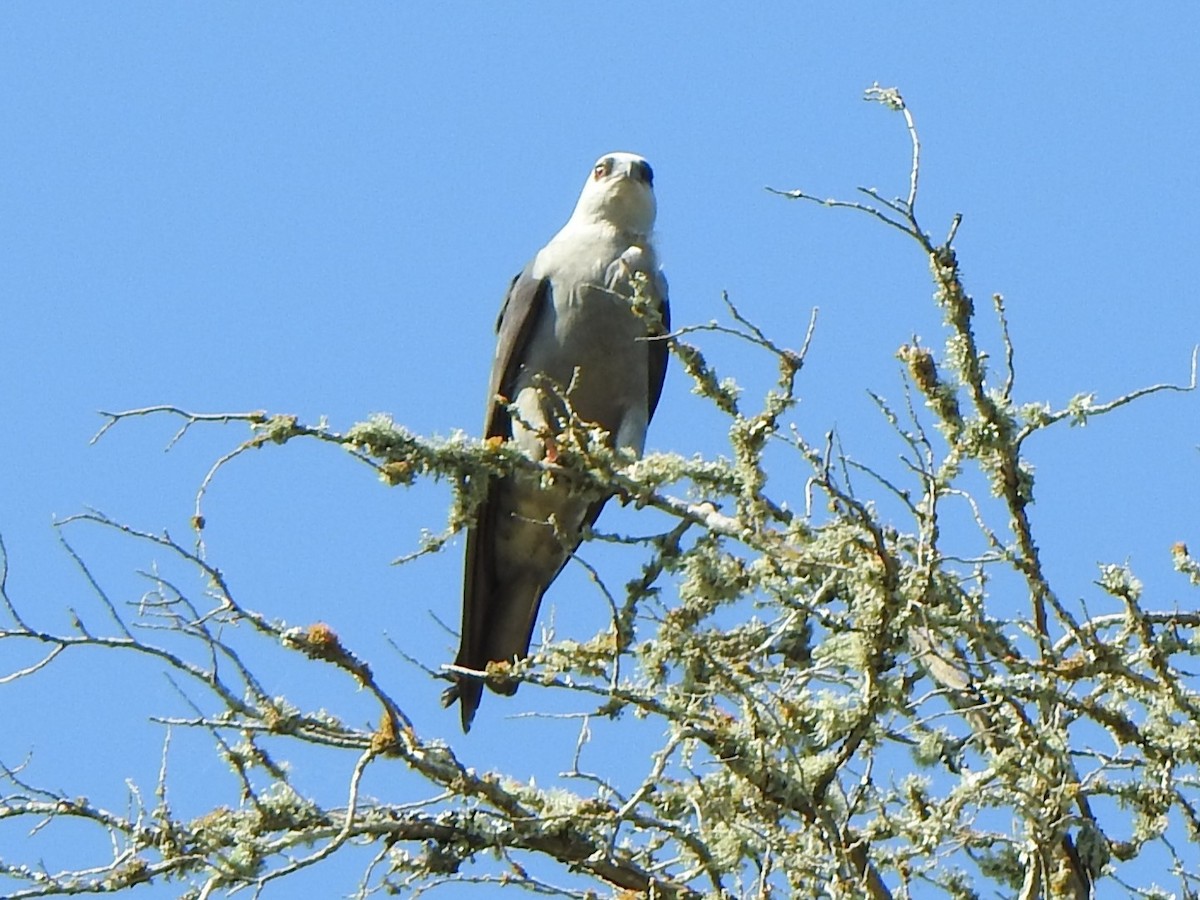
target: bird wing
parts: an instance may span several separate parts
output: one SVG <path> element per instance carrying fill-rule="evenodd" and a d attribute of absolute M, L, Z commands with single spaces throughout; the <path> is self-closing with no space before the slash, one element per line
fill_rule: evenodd
<path fill-rule="evenodd" d="M 512 438 L 512 425 L 506 404 L 516 399 L 512 395 L 513 384 L 527 356 L 527 344 L 541 316 L 551 301 L 549 277 L 533 278 L 532 263 L 512 279 L 496 324 L 498 341 L 489 384 L 488 409 L 485 421 L 484 437 Z"/>
<path fill-rule="evenodd" d="M 511 282 L 497 322 L 498 344 L 490 378 L 485 431 L 485 437 L 512 437 L 512 425 L 506 404 L 513 400 L 512 387 L 527 355 L 527 345 L 540 317 L 551 300 L 549 278 L 533 278 L 529 266 Z M 468 528 L 466 543 L 461 643 L 454 665 L 481 671 L 493 657 L 488 645 L 496 628 L 496 618 L 506 611 L 494 609 L 492 594 L 495 581 L 495 531 L 498 511 L 496 484 L 493 479 L 477 512 L 475 524 Z M 446 706 L 459 699 L 463 729 L 468 731 L 481 697 L 484 685 L 480 679 L 461 677 L 442 697 Z"/>
<path fill-rule="evenodd" d="M 649 389 L 647 409 L 647 422 L 652 419 L 662 393 L 669 355 L 668 343 L 658 335 L 651 335 L 656 338 L 648 342 L 649 358 Z M 654 273 L 653 284 L 657 294 L 663 335 L 669 333 L 671 328 L 667 280 L 660 269 Z"/>

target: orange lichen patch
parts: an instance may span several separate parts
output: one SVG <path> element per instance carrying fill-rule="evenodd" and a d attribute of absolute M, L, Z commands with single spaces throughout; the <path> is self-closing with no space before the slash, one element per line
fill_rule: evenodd
<path fill-rule="evenodd" d="M 317 648 L 327 648 L 339 646 L 339 641 L 337 636 L 330 626 L 322 622 L 318 622 L 309 626 L 307 634 L 307 640 L 310 645 Z"/>
<path fill-rule="evenodd" d="M 371 737 L 371 748 L 378 753 L 385 753 L 394 748 L 397 742 L 397 728 L 395 719 L 389 712 L 385 711 L 378 727 Z"/>
<path fill-rule="evenodd" d="M 1093 669 L 1092 662 L 1079 653 L 1063 660 L 1059 665 L 1053 667 L 1055 672 L 1062 678 L 1073 679 L 1089 675 Z"/>
<path fill-rule="evenodd" d="M 381 473 L 388 484 L 392 486 L 403 484 L 411 484 L 414 479 L 414 469 L 411 463 L 407 461 L 393 461 L 384 464 L 381 468 Z"/>
<path fill-rule="evenodd" d="M 496 435 L 498 436 L 492 436 L 485 439 L 484 444 L 490 449 L 497 449 L 503 445 L 504 441 L 504 437 Z"/>

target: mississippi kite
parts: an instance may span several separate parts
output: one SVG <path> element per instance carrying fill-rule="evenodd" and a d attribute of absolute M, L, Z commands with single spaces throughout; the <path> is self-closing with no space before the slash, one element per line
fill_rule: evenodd
<path fill-rule="evenodd" d="M 655 326 L 670 329 L 666 281 L 659 269 L 651 235 L 656 213 L 652 169 L 644 159 L 631 153 L 609 153 L 595 162 L 569 221 L 511 283 L 497 322 L 498 342 L 490 380 L 484 436 L 512 441 L 531 459 L 554 458 L 554 443 L 545 436 L 559 431 L 566 407 L 552 386 L 558 385 L 577 418 L 602 427 L 611 445 L 642 453 L 647 427 L 661 394 L 667 359 L 666 342 L 647 339 Z M 510 661 L 526 657 L 541 599 L 580 542 L 582 527 L 595 521 L 606 499 L 581 498 L 562 485 L 545 487 L 530 477 L 493 478 L 466 540 L 462 629 L 456 667 L 482 672 L 490 661 Z M 445 705 L 460 701 L 463 730 L 468 731 L 485 686 L 481 679 L 459 674 L 442 698 Z M 641 294 L 655 307 L 661 323 L 633 310 L 634 280 L 642 282 Z M 516 685 L 487 682 L 498 693 L 513 694 Z"/>

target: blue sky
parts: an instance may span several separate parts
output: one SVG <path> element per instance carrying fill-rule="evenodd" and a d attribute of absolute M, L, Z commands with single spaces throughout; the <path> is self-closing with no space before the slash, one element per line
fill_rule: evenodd
<path fill-rule="evenodd" d="M 895 349 L 916 333 L 937 349 L 943 335 L 918 247 L 864 217 L 787 202 L 764 191 L 766 185 L 848 197 L 859 184 L 903 194 L 909 154 L 901 119 L 859 98 L 872 82 L 900 87 L 915 113 L 925 150 L 919 215 L 936 236 L 962 211 L 958 253 L 982 313 L 993 291 L 1006 295 L 1018 366 L 1017 397 L 1056 405 L 1089 390 L 1103 400 L 1152 382 L 1185 381 L 1200 322 L 1195 281 L 1200 95 L 1194 90 L 1200 7 L 1189 5 L 955 4 L 762 5 L 513 4 L 461 7 L 373 4 L 7 3 L 0 10 L 0 525 L 9 554 L 11 593 L 51 628 L 92 602 L 50 522 L 90 506 L 143 529 L 186 537 L 193 493 L 212 460 L 246 436 L 238 426 L 198 428 L 165 454 L 175 422 L 131 421 L 89 447 L 101 411 L 168 403 L 207 413 L 267 409 L 342 428 L 379 411 L 426 435 L 479 430 L 497 308 L 508 280 L 565 220 L 593 159 L 611 149 L 639 151 L 655 165 L 660 245 L 678 325 L 721 317 L 721 290 L 781 343 L 799 344 L 813 306 L 821 311 L 796 422 L 812 438 L 834 427 L 857 458 L 892 466 L 899 452 L 865 391 L 902 396 Z M 544 704 L 529 687 L 511 700 L 487 697 L 470 740 L 435 703 L 439 687 L 394 655 L 383 635 L 432 666 L 452 657 L 454 641 L 431 618 L 456 623 L 461 545 L 405 568 L 388 564 L 445 521 L 445 489 L 388 490 L 334 449 L 296 445 L 238 460 L 216 484 L 208 504 L 208 550 L 246 604 L 297 624 L 324 619 L 402 688 L 396 691 L 424 733 L 445 735 L 471 764 L 562 769 L 563 758 L 529 759 L 500 736 L 545 725 L 507 717 Z M 1200 542 L 1200 437 L 1195 396 L 1167 395 L 1029 445 L 1039 477 L 1033 514 L 1056 587 L 1068 602 L 1095 596 L 1096 563 L 1129 561 L 1163 608 L 1196 604 L 1168 559 L 1172 541 Z M 120 803 L 125 775 L 153 784 L 162 731 L 144 724 L 150 713 L 180 712 L 178 698 L 155 672 L 131 673 L 82 655 L 36 681 L 0 691 L 0 758 L 11 764 L 33 751 L 32 778 Z M 721 453 L 725 431 L 673 369 L 647 446 L 681 452 Z M 122 600 L 145 590 L 131 573 L 154 561 L 148 550 L 83 527 L 67 533 Z M 707 345 L 720 368 L 758 392 L 771 378 L 770 363 L 716 339 Z M 579 613 L 549 596 L 561 632 L 585 634 L 605 615 L 593 597 Z M 195 777 L 230 780 L 197 749 Z M 323 705 L 320 685 L 290 683 L 280 682 Z M 997 352 L 993 322 L 981 315 L 981 336 Z M 623 510 L 609 521 L 639 527 Z"/>

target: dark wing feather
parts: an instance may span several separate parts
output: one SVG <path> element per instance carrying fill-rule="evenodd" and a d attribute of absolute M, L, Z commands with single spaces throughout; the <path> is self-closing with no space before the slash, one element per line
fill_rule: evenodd
<path fill-rule="evenodd" d="M 550 299 L 550 279 L 534 279 L 529 265 L 512 280 L 497 321 L 497 348 L 489 382 L 488 411 L 485 420 L 485 436 L 511 438 L 511 419 L 504 404 L 496 400 L 499 394 L 509 403 L 515 398 L 511 396 L 513 385 L 525 357 L 526 345 Z"/>
<path fill-rule="evenodd" d="M 664 384 L 669 353 L 666 339 L 657 339 L 648 342 L 649 350 L 649 400 L 647 409 L 648 421 L 652 418 L 658 404 Z M 667 280 L 660 270 L 656 273 L 655 282 L 659 298 L 659 311 L 662 324 L 662 334 L 669 334 L 671 327 Z"/>
<path fill-rule="evenodd" d="M 526 356 L 526 345 L 550 299 L 550 279 L 534 279 L 528 266 L 511 283 L 497 322 L 498 343 L 490 378 L 485 423 L 485 437 L 511 438 L 511 418 L 499 395 L 512 402 L 512 388 Z M 474 670 L 483 670 L 492 657 L 488 649 L 489 637 L 494 630 L 493 617 L 496 613 L 492 596 L 495 583 L 495 542 L 493 538 L 496 516 L 495 481 L 489 485 L 487 497 L 480 506 L 475 524 L 468 528 L 465 558 L 463 608 L 460 646 L 455 665 Z M 459 699 L 463 730 L 468 730 L 480 701 L 484 684 L 478 679 L 459 677 L 456 684 L 444 693 L 443 702 L 446 706 Z"/>

